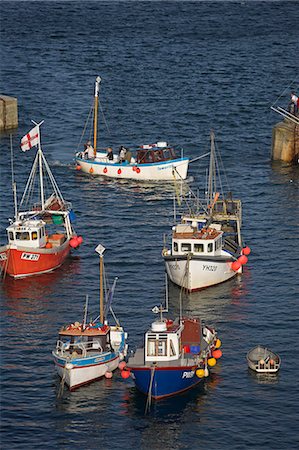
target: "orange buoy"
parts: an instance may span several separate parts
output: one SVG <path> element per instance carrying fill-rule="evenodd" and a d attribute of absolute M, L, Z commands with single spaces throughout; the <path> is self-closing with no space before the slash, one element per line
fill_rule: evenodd
<path fill-rule="evenodd" d="M 89 171 L 89 172 L 91 175 L 94 171 L 93 167 L 91 167 Z"/>
<path fill-rule="evenodd" d="M 241 266 L 241 262 L 240 264 L 239 260 L 235 261 L 231 264 L 232 271 L 233 269 L 236 273 L 240 268 Z"/>
<path fill-rule="evenodd" d="M 121 371 L 125 369 L 124 368 L 126 367 L 126 362 L 125 361 L 121 361 L 118 366 L 118 367 Z"/>
<path fill-rule="evenodd" d="M 81 245 L 83 242 L 83 237 L 82 236 L 78 236 L 77 239 L 79 245 Z"/>
<path fill-rule="evenodd" d="M 250 247 L 247 246 L 242 249 L 242 254 L 246 256 L 248 256 L 251 252 L 251 251 Z"/>
<path fill-rule="evenodd" d="M 132 169 L 134 171 L 136 171 L 136 166 L 133 166 Z"/>
<path fill-rule="evenodd" d="M 217 349 L 221 347 L 222 343 L 220 339 L 218 337 L 215 344 L 215 348 Z"/>
<path fill-rule="evenodd" d="M 103 170 L 103 174 L 104 172 L 106 174 L 108 171 L 107 167 L 106 166 Z"/>
<path fill-rule="evenodd" d="M 78 246 L 79 244 L 76 237 L 75 237 L 70 240 L 69 245 L 73 248 L 79 247 Z"/>
<path fill-rule="evenodd" d="M 216 359 L 218 359 L 222 357 L 222 351 L 219 349 L 217 349 L 212 352 L 212 356 Z"/>
<path fill-rule="evenodd" d="M 110 379 L 113 377 L 113 373 L 109 371 L 106 371 L 105 374 L 105 378 Z"/>
<path fill-rule="evenodd" d="M 79 170 L 77 171 L 81 170 L 81 166 L 80 165 L 76 165 L 76 170 Z"/>
<path fill-rule="evenodd" d="M 52 248 L 53 247 L 52 244 L 53 243 L 47 242 L 45 247 L 48 249 Z"/>
<path fill-rule="evenodd" d="M 141 171 L 139 167 L 137 167 L 136 170 L 137 173 L 139 174 Z"/>
<path fill-rule="evenodd" d="M 119 168 L 117 172 L 118 174 L 122 174 L 120 173 L 122 172 L 120 168 Z"/>
<path fill-rule="evenodd" d="M 242 255 L 238 258 L 238 262 L 239 261 L 241 265 L 245 265 L 248 261 L 248 260 L 247 256 L 243 255 Z"/>
<path fill-rule="evenodd" d="M 122 370 L 121 373 L 122 378 L 125 379 L 129 378 L 130 374 L 130 371 L 128 370 Z"/>

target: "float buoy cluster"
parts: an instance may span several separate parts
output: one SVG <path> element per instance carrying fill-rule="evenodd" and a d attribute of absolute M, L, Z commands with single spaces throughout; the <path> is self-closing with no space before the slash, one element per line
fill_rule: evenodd
<path fill-rule="evenodd" d="M 132 169 L 134 170 L 132 171 L 137 171 L 135 172 L 139 174 L 141 171 L 141 169 L 139 167 L 135 166 L 134 165 Z"/>
<path fill-rule="evenodd" d="M 82 244 L 83 243 L 83 239 L 82 236 L 78 236 L 71 238 L 70 242 L 69 243 L 69 244 L 72 248 L 76 248 Z"/>
<path fill-rule="evenodd" d="M 236 272 L 244 265 L 247 264 L 248 260 L 248 256 L 251 252 L 251 249 L 247 246 L 242 249 L 242 253 L 240 257 L 235 261 L 231 264 L 231 268 Z"/>
<path fill-rule="evenodd" d="M 131 371 L 126 365 L 126 363 L 127 362 L 123 361 L 119 363 L 118 367 L 121 372 L 121 377 L 124 379 L 128 379 L 130 377 Z"/>
<path fill-rule="evenodd" d="M 214 349 L 209 355 L 205 363 L 205 367 L 199 367 L 195 372 L 197 377 L 200 378 L 208 377 L 209 375 L 209 371 L 207 366 L 212 367 L 213 367 L 217 364 L 217 360 L 221 358 L 222 356 L 222 351 L 220 350 L 221 344 L 222 344 L 220 339 L 218 337 L 215 342 Z"/>

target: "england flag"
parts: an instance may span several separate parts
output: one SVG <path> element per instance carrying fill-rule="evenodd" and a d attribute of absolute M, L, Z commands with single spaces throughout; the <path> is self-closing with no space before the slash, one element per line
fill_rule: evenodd
<path fill-rule="evenodd" d="M 39 142 L 39 126 L 36 126 L 27 133 L 21 140 L 21 150 L 25 152 L 26 151 L 30 150 L 33 146 L 37 146 Z"/>

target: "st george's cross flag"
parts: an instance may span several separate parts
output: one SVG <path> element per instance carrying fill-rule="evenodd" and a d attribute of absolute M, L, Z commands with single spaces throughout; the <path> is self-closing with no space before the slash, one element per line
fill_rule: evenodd
<path fill-rule="evenodd" d="M 21 150 L 25 152 L 25 151 L 30 150 L 33 146 L 37 146 L 39 142 L 39 126 L 36 126 L 28 132 L 21 140 Z"/>

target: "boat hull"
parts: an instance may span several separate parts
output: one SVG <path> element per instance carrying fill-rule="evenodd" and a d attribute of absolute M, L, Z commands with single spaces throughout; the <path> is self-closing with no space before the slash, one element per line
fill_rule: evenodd
<path fill-rule="evenodd" d="M 100 354 L 97 356 L 90 358 L 84 358 L 72 360 L 59 357 L 54 350 L 53 354 L 55 367 L 58 374 L 64 381 L 71 391 L 83 385 L 88 384 L 104 376 L 107 371 L 112 372 L 117 368 L 121 358 L 119 354 L 113 353 L 105 355 Z"/>
<path fill-rule="evenodd" d="M 50 272 L 61 266 L 69 254 L 71 249 L 69 243 L 69 239 L 60 246 L 48 249 L 44 248 L 40 249 L 35 249 L 23 247 L 19 247 L 7 245 L 0 248 L 0 265 L 2 272 L 16 278 L 22 278 Z"/>
<path fill-rule="evenodd" d="M 76 162 L 78 166 L 80 166 L 82 172 L 94 175 L 99 175 L 110 178 L 123 179 L 130 179 L 140 181 L 169 181 L 186 179 L 188 170 L 189 158 L 182 158 L 174 160 L 161 162 L 162 163 L 128 164 L 123 164 L 103 162 L 102 158 L 97 158 L 94 160 L 86 160 L 76 157 Z"/>
<path fill-rule="evenodd" d="M 199 384 L 204 379 L 196 377 L 196 372 L 197 366 L 181 366 L 179 367 L 155 367 L 155 369 L 149 367 L 131 368 L 131 372 L 133 375 L 134 381 L 136 386 L 139 391 L 146 395 L 151 395 L 152 398 L 157 399 L 176 395 L 192 388 Z"/>
<path fill-rule="evenodd" d="M 248 352 L 246 357 L 249 368 L 254 371 L 258 373 L 268 373 L 270 374 L 277 373 L 280 368 L 281 361 L 279 355 L 278 355 L 265 347 L 257 346 L 252 349 Z"/>
<path fill-rule="evenodd" d="M 219 284 L 228 280 L 235 276 L 237 272 L 233 271 L 231 267 L 232 259 L 228 257 L 229 258 L 198 258 L 191 255 L 185 255 L 176 257 L 170 256 L 164 256 L 164 259 L 167 273 L 171 281 L 175 284 L 191 292 L 203 289 L 215 285 Z"/>

